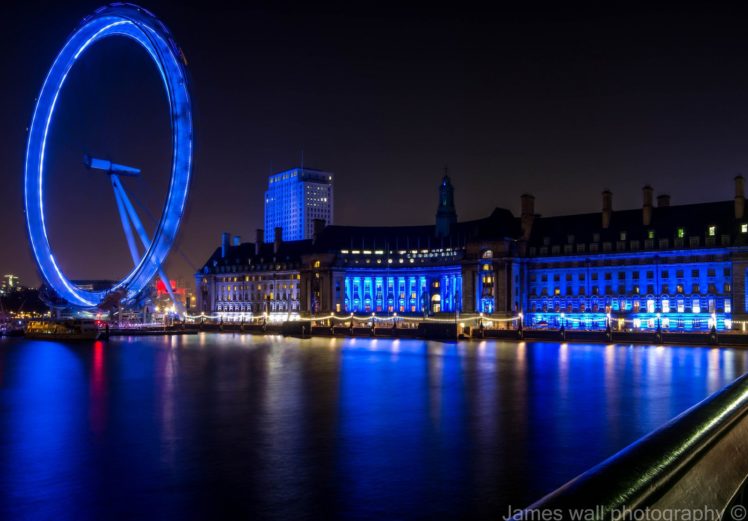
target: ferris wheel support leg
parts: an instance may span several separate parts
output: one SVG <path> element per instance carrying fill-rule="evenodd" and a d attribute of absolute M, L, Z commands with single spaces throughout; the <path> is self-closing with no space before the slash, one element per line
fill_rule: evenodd
<path fill-rule="evenodd" d="M 116 176 L 112 174 L 111 179 L 115 198 L 120 216 L 123 228 L 131 255 L 134 263 L 137 264 L 140 258 L 135 238 L 133 235 L 132 229 L 124 203 L 117 188 L 118 179 L 115 181 Z"/>
<path fill-rule="evenodd" d="M 117 198 L 123 205 L 130 220 L 139 236 L 145 250 L 147 250 L 151 242 L 145 229 L 135 209 L 116 175 L 111 176 L 114 190 Z M 164 271 L 162 266 L 158 266 L 158 273 L 178 313 L 183 316 L 185 312 L 181 304 L 174 293 L 169 280 Z M 140 257 L 134 257 L 135 263 Z"/>

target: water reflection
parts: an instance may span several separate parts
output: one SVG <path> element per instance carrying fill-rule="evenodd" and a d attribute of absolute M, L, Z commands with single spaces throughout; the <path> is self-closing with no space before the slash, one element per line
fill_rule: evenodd
<path fill-rule="evenodd" d="M 746 371 L 746 351 L 710 348 L 498 342 L 454 343 L 359 338 L 302 340 L 235 334 L 196 336 L 116 339 L 107 343 L 71 344 L 1 339 L 0 349 L 0 518 L 86 519 L 157 517 L 165 519 L 208 518 L 231 514 L 260 519 L 496 518 L 508 504 L 521 507 L 665 422 Z"/>

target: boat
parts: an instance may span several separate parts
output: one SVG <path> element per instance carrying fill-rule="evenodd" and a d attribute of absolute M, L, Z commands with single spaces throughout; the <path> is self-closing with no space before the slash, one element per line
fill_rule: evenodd
<path fill-rule="evenodd" d="M 72 340 L 94 340 L 105 339 L 107 336 L 107 332 L 99 328 L 99 324 L 95 320 L 75 319 L 60 321 L 28 321 L 25 331 L 25 337 L 35 339 Z"/>

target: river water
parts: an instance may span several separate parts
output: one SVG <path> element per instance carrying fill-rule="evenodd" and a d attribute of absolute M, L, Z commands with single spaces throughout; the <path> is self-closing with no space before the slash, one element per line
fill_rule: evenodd
<path fill-rule="evenodd" d="M 383 339 L 295 339 L 232 334 L 202 334 L 193 336 L 116 338 L 104 343 L 67 343 L 0 338 L 0 519 L 104 520 L 109 519 L 499 519 L 509 509 L 523 507 L 665 422 L 741 375 L 748 367 L 748 352 L 734 349 L 487 341 L 450 343 Z"/>

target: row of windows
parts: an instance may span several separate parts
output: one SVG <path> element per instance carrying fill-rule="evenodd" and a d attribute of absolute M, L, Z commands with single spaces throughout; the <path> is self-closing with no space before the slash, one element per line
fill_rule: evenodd
<path fill-rule="evenodd" d="M 569 295 L 586 295 L 586 288 L 581 286 L 574 288 L 568 286 L 564 287 L 554 287 L 553 289 L 532 287 L 530 291 L 530 296 L 548 296 L 550 293 L 556 296 Z M 620 285 L 615 289 L 610 285 L 606 285 L 601 293 L 601 286 L 592 286 L 590 290 L 590 295 L 601 295 L 599 294 L 611 295 L 642 294 L 642 287 L 638 285 L 634 285 L 628 288 L 624 285 Z M 682 284 L 677 284 L 672 287 L 667 284 L 662 284 L 659 291 L 652 285 L 647 285 L 644 294 L 685 294 L 685 286 Z M 718 286 L 714 284 L 708 284 L 706 287 L 706 294 L 718 294 Z M 692 284 L 690 294 L 701 294 L 703 286 L 696 284 Z M 731 283 L 724 283 L 721 287 L 722 293 L 727 294 L 731 292 Z"/>
<path fill-rule="evenodd" d="M 231 277 L 223 276 L 216 277 L 215 281 L 221 283 L 230 282 L 249 282 L 270 280 L 274 281 L 293 280 L 300 280 L 300 274 L 292 274 L 280 275 L 274 274 L 272 275 L 255 275 L 235 276 Z M 208 282 L 207 278 L 203 278 L 203 284 Z"/>
<path fill-rule="evenodd" d="M 706 237 L 716 237 L 718 233 L 718 227 L 715 225 L 711 225 L 706 228 L 705 233 Z M 683 239 L 687 236 L 687 230 L 683 227 L 677 227 L 674 238 Z M 620 231 L 618 235 L 618 241 L 625 241 L 628 239 L 628 235 L 627 231 Z M 656 239 L 656 231 L 653 229 L 648 229 L 646 236 L 647 239 Z M 740 225 L 740 234 L 748 234 L 748 223 L 744 223 Z M 575 243 L 576 236 L 570 233 L 567 237 L 567 243 L 571 244 Z M 599 233 L 594 233 L 592 237 L 592 242 L 596 243 L 600 242 L 601 237 Z M 543 245 L 547 246 L 550 245 L 550 237 L 543 237 Z"/>
<path fill-rule="evenodd" d="M 255 284 L 251 283 L 247 284 L 231 285 L 220 285 L 216 288 L 219 292 L 234 291 L 244 291 L 248 290 L 252 291 L 256 290 L 260 291 L 264 288 L 265 290 L 282 289 L 293 289 L 299 287 L 299 283 L 284 283 L 281 281 L 276 281 L 276 284 L 270 283 L 264 285 L 260 283 Z"/>
<path fill-rule="evenodd" d="M 299 306 L 298 302 L 274 302 L 269 304 L 225 304 L 216 306 L 216 311 L 221 312 L 235 312 L 258 313 L 262 313 L 266 311 L 299 311 Z"/>
<path fill-rule="evenodd" d="M 282 292 L 278 293 L 266 293 L 268 294 L 255 293 L 221 294 L 217 295 L 216 301 L 221 302 L 229 302 L 233 301 L 238 302 L 258 302 L 274 300 L 297 300 L 298 298 L 297 293 Z"/>
<path fill-rule="evenodd" d="M 718 272 L 716 268 L 712 267 L 710 268 L 692 269 L 688 270 L 680 269 L 675 270 L 667 269 L 660 270 L 660 279 L 668 279 L 673 275 L 679 279 L 683 279 L 687 274 L 692 278 L 700 278 L 705 276 L 711 278 L 716 277 Z M 649 279 L 655 278 L 655 270 L 647 270 L 645 271 L 605 271 L 602 278 L 605 280 L 613 280 L 615 272 L 615 278 L 619 280 L 625 280 L 629 273 L 632 280 L 638 280 L 642 278 Z M 551 275 L 553 281 L 558 283 L 562 278 L 567 281 L 571 281 L 575 278 L 573 272 L 560 273 L 556 272 Z M 538 274 L 533 272 L 529 277 L 531 282 L 536 282 L 539 277 L 541 282 L 549 282 L 549 273 L 541 273 L 538 278 Z M 586 281 L 586 272 L 582 271 L 576 273 L 576 279 L 580 281 Z M 600 271 L 593 271 L 590 275 L 590 280 L 600 280 Z M 721 271 L 721 275 L 730 278 L 730 268 L 725 267 Z"/>
<path fill-rule="evenodd" d="M 564 301 L 530 301 L 530 308 L 531 312 L 546 312 L 550 311 L 559 312 L 615 312 L 654 313 L 658 312 L 667 313 L 675 312 L 680 313 L 690 312 L 695 313 L 713 313 L 717 312 L 732 313 L 732 304 L 730 298 L 718 299 L 712 298 L 706 299 L 694 297 L 673 299 L 667 298 L 657 299 L 653 298 L 645 299 L 612 299 L 608 303 L 591 301 L 591 303 L 575 299 Z"/>

